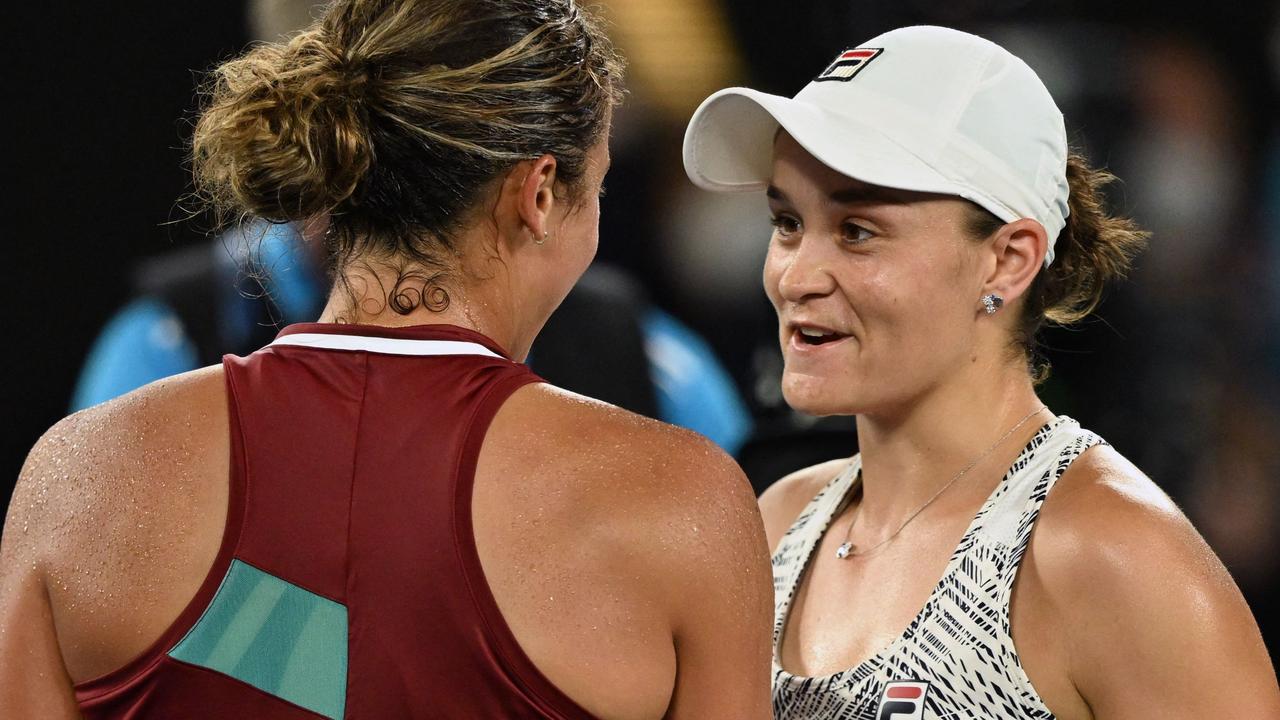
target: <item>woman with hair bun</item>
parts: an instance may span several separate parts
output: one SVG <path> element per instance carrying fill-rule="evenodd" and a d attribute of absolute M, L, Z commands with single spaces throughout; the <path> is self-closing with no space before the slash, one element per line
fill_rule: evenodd
<path fill-rule="evenodd" d="M 734 463 L 709 440 L 549 386 L 520 364 L 541 327 L 594 257 L 611 113 L 620 95 L 620 63 L 596 20 L 569 0 L 348 0 L 330 5 L 319 23 L 283 44 L 261 45 L 217 68 L 192 140 L 197 191 L 224 219 L 303 223 L 324 238 L 334 286 L 319 322 L 290 326 L 259 352 L 159 382 L 62 420 L 31 451 L 13 498 L 0 551 L 0 708 L 14 718 L 762 718 L 768 716 L 769 580 L 765 539 L 750 487 Z"/>
<path fill-rule="evenodd" d="M 1035 332 L 1043 323 L 1077 322 L 1097 306 L 1104 284 L 1124 274 L 1147 237 L 1129 221 L 1106 214 L 1101 190 L 1112 178 L 1068 151 L 1062 116 L 1039 78 L 1026 64 L 992 42 L 943 27 L 900 28 L 844 51 L 793 99 L 736 87 L 712 95 L 695 113 L 685 137 L 685 167 L 695 184 L 716 191 L 765 190 L 774 222 L 763 283 L 778 316 L 786 400 L 798 410 L 817 415 L 856 415 L 859 454 L 805 469 L 776 482 L 759 500 L 773 554 L 775 601 L 773 705 L 776 718 L 1099 718 L 1280 717 L 1280 692 L 1256 623 L 1226 570 L 1167 496 L 1098 436 L 1048 409 L 1036 394 Z"/>

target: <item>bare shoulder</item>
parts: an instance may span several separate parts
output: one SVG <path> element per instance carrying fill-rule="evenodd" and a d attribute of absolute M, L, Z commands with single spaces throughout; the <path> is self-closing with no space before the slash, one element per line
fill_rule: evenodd
<path fill-rule="evenodd" d="M 5 563 L 18 558 L 39 572 L 46 587 L 73 680 L 99 669 L 93 660 L 80 664 L 76 646 L 103 642 L 93 629 L 128 622 L 131 611 L 161 609 L 153 602 L 163 595 L 165 572 L 203 559 L 192 555 L 202 531 L 224 516 L 228 459 L 227 419 L 221 367 L 211 367 L 166 379 L 62 419 L 39 439 L 25 461 L 10 505 L 3 539 Z M 144 597 L 131 595 L 137 588 L 149 588 Z M 209 512 L 221 503 L 222 513 Z M 97 617 L 79 617 L 97 611 Z"/>
<path fill-rule="evenodd" d="M 754 495 L 747 480 L 733 459 L 708 439 L 696 433 L 549 385 L 535 384 L 518 390 L 502 413 L 514 418 L 539 417 L 537 427 L 509 428 L 533 441 L 526 446 L 526 454 L 542 456 L 538 464 L 554 463 L 562 472 L 576 478 L 585 491 L 622 491 L 642 503 L 687 505 L 702 513 L 715 511 L 706 504 L 713 499 L 715 508 L 750 508 L 754 515 Z"/>
<path fill-rule="evenodd" d="M 1043 507 L 1036 531 L 1036 554 L 1044 567 L 1072 574 L 1094 574 L 1113 569 L 1129 575 L 1159 561 L 1162 575 L 1170 570 L 1170 562 L 1182 572 L 1195 573 L 1215 582 L 1231 583 L 1219 561 L 1172 499 L 1139 469 L 1108 445 L 1100 445 L 1090 449 L 1072 463 L 1052 490 Z M 1136 568 L 1134 561 L 1140 557 L 1148 560 Z"/>
<path fill-rule="evenodd" d="M 221 400 L 221 368 L 211 367 L 158 381 L 119 398 L 79 411 L 60 420 L 37 441 L 28 455 L 16 486 L 6 527 L 20 519 L 28 529 L 34 524 L 47 532 L 22 534 L 30 545 L 42 547 L 46 556 L 70 542 L 92 539 L 70 532 L 47 531 L 97 523 L 134 506 L 131 500 L 156 493 L 147 481 L 149 466 L 175 463 L 201 450 L 199 439 L 191 436 L 200 421 L 208 421 L 206 409 L 212 399 Z"/>
<path fill-rule="evenodd" d="M 762 525 L 751 486 L 736 462 L 716 445 L 701 435 L 545 384 L 532 384 L 516 392 L 494 421 L 498 434 L 505 436 L 502 463 L 522 474 L 529 503 L 536 502 L 551 524 L 573 527 L 579 537 L 585 528 L 594 528 L 596 540 L 620 548 L 638 563 L 636 576 L 682 576 L 680 565 L 697 566 L 705 578 L 708 572 L 723 576 L 732 586 L 757 582 L 760 571 L 767 572 L 767 556 Z"/>
<path fill-rule="evenodd" d="M 1079 457 L 1062 476 L 1043 505 L 1031 551 L 1035 553 L 1038 568 L 1047 580 L 1075 586 L 1079 597 L 1090 604 L 1122 599 L 1158 604 L 1192 603 L 1193 607 L 1210 600 L 1236 606 L 1239 594 L 1228 572 L 1173 500 L 1134 465 L 1108 445 L 1094 447 Z"/>
<path fill-rule="evenodd" d="M 517 390 L 499 411 L 487 433 L 477 467 L 473 501 L 476 543 L 484 571 L 506 621 L 537 666 L 585 708 L 622 717 L 623 706 L 638 717 L 758 717 L 767 712 L 772 586 L 763 528 L 750 484 L 731 457 L 700 435 L 544 384 L 532 384 Z M 501 550 L 519 544 L 525 563 L 509 563 Z"/>
<path fill-rule="evenodd" d="M 1212 683 L 1242 683 L 1246 677 L 1256 687 L 1275 688 L 1275 678 L 1255 621 L 1229 573 L 1179 508 L 1156 484 L 1110 446 L 1097 446 L 1086 452 L 1069 467 L 1045 501 L 1028 554 L 1037 587 L 1034 595 L 1052 608 L 1061 624 L 1073 628 L 1063 647 L 1072 681 L 1098 717 L 1124 717 L 1122 707 L 1137 700 L 1134 692 L 1150 693 L 1140 705 L 1163 717 L 1184 717 L 1180 712 L 1194 712 Z M 1138 682 L 1118 682 L 1118 678 L 1143 678 Z"/>
<path fill-rule="evenodd" d="M 771 553 L 775 551 L 780 540 L 806 506 L 813 500 L 832 479 L 845 470 L 850 462 L 849 458 L 839 458 L 798 470 L 774 482 L 759 498 L 759 507 L 762 514 Z"/>

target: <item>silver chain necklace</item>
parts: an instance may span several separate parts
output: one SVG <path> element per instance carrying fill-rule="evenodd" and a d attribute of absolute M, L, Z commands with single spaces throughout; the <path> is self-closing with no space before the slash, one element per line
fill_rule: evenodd
<path fill-rule="evenodd" d="M 847 529 L 843 542 L 837 549 L 835 554 L 838 559 L 842 559 L 867 555 L 890 542 L 900 534 L 906 526 L 927 508 L 942 494 L 964 476 L 984 458 L 999 446 L 1031 418 L 1042 410 L 1047 410 L 1046 406 L 1041 405 L 1020 420 L 997 440 L 962 469 L 910 515 L 906 519 L 896 530 L 883 540 L 864 550 L 854 551 L 850 536 L 862 504 L 856 509 Z"/>

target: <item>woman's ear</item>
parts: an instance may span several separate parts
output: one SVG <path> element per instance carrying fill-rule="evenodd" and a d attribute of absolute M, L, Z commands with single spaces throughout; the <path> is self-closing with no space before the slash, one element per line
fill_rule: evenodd
<path fill-rule="evenodd" d="M 522 164 L 516 169 L 518 173 L 522 167 L 525 174 L 520 181 L 516 205 L 517 215 L 520 222 L 531 234 L 534 241 L 540 244 L 546 238 L 549 231 L 550 217 L 556 201 L 554 190 L 557 174 L 557 163 L 555 157 L 549 154 L 545 154 L 535 159 Z"/>
<path fill-rule="evenodd" d="M 1036 275 L 1042 268 L 1048 245 L 1048 238 L 1044 227 L 1036 220 L 1024 218 L 1006 224 L 996 231 L 991 241 L 995 261 L 994 266 L 983 287 L 982 293 L 998 295 L 1005 302 L 1010 302 L 1022 296 L 1032 284 Z"/>

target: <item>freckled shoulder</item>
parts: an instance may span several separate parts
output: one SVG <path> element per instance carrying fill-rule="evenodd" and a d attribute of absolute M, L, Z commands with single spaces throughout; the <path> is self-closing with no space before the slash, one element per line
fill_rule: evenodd
<path fill-rule="evenodd" d="M 593 525 L 638 551 L 652 552 L 654 564 L 668 574 L 676 572 L 672 564 L 681 556 L 693 563 L 707 560 L 694 555 L 721 553 L 711 561 L 727 566 L 758 549 L 764 557 L 763 529 L 749 482 L 732 458 L 701 435 L 545 384 L 535 384 L 516 392 L 495 420 L 493 435 L 504 436 L 501 462 L 508 467 L 537 468 L 527 476 L 530 483 L 547 483 L 537 495 L 543 504 L 560 504 L 565 511 L 564 522 L 578 530 Z"/>
<path fill-rule="evenodd" d="M 535 384 L 516 393 L 497 418 L 503 429 L 514 436 L 511 444 L 532 463 L 556 465 L 560 475 L 575 478 L 585 491 L 622 492 L 631 497 L 642 491 L 649 497 L 639 499 L 644 502 L 671 500 L 683 505 L 716 497 L 717 504 L 754 505 L 750 485 L 735 462 L 715 444 L 699 434 L 658 421 L 546 384 Z"/>
<path fill-rule="evenodd" d="M 19 489 L 27 505 L 24 512 L 29 522 L 42 522 L 47 533 L 41 540 L 51 555 L 69 549 L 68 544 L 86 540 L 70 529 L 96 527 L 95 537 L 129 519 L 139 531 L 161 522 L 168 509 L 179 510 L 190 506 L 189 502 L 170 503 L 169 499 L 191 494 L 191 484 L 206 475 L 225 475 L 228 459 L 216 453 L 228 446 L 225 392 L 221 367 L 209 367 L 158 381 L 123 396 L 76 413 L 55 424 L 34 446 L 23 469 Z M 224 471 L 209 473 L 211 465 Z"/>
<path fill-rule="evenodd" d="M 839 458 L 798 470 L 774 482 L 759 498 L 759 505 L 763 518 L 771 552 L 776 550 L 778 543 L 798 516 L 832 479 L 844 471 L 850 462 L 850 458 Z"/>
<path fill-rule="evenodd" d="M 504 446 L 524 455 L 515 466 L 538 468 L 524 477 L 542 490 L 528 496 L 546 510 L 541 530 L 530 528 L 525 538 L 554 526 L 579 545 L 567 551 L 574 559 L 576 577 L 619 578 L 618 595 L 635 604 L 634 617 L 656 616 L 672 635 L 664 654 L 675 652 L 674 690 L 666 703 L 671 717 L 749 717 L 754 710 L 767 708 L 772 584 L 764 533 L 751 485 L 733 459 L 701 435 L 540 383 L 518 391 L 499 414 L 489 436 L 505 437 Z"/>
<path fill-rule="evenodd" d="M 30 452 L 15 489 L 5 530 L 5 556 L 19 556 L 41 570 L 72 679 L 110 669 L 115 659 L 79 650 L 112 645 L 112 633 L 138 629 L 137 615 L 183 604 L 184 580 L 201 577 L 213 560 L 225 520 L 229 450 L 227 410 L 222 367 L 214 366 L 161 380 L 121 397 L 81 411 L 61 420 L 42 436 Z"/>

